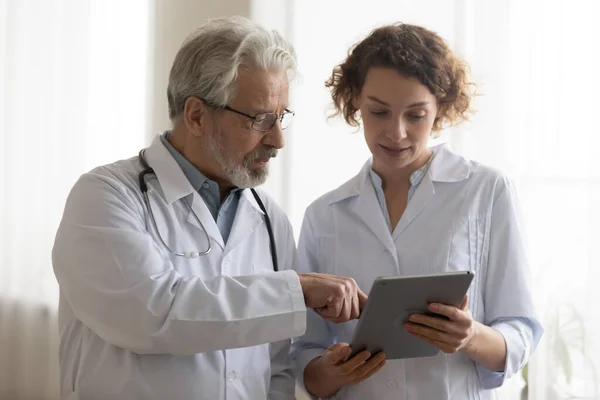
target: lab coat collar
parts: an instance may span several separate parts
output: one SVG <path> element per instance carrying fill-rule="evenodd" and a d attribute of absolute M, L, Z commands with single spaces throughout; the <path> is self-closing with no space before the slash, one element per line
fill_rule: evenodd
<path fill-rule="evenodd" d="M 225 249 L 225 254 L 226 254 L 239 245 L 259 227 L 264 224 L 264 213 L 259 207 L 250 190 L 251 189 L 245 189 L 241 194 L 240 200 L 238 205 L 229 238 L 228 238 Z"/>
<path fill-rule="evenodd" d="M 168 150 L 163 144 L 160 139 L 160 135 L 157 135 L 154 139 L 151 144 L 146 150 L 144 154 L 146 161 L 153 169 L 160 184 L 166 202 L 170 204 L 187 196 L 194 193 L 195 190 L 173 157 Z"/>
<path fill-rule="evenodd" d="M 429 174 L 433 182 L 449 182 L 447 183 L 458 182 L 467 179 L 473 170 L 474 166 L 472 162 L 465 158 L 451 151 L 446 143 L 443 143 L 432 148 L 435 154 L 429 169 Z"/>
<path fill-rule="evenodd" d="M 188 196 L 192 195 L 192 208 L 201 220 L 210 236 L 224 249 L 225 244 L 214 219 L 201 197 L 193 187 L 173 157 L 157 135 L 144 154 L 149 166 L 153 168 L 160 185 L 166 202 L 170 204 Z M 251 232 L 262 220 L 263 212 L 249 189 L 244 189 L 241 194 L 240 201 L 228 243 L 228 247 L 241 240 L 237 231 L 241 229 L 246 233 Z M 246 219 L 247 215 L 245 204 L 249 204 L 259 218 L 252 218 L 241 225 L 238 220 Z M 202 229 L 191 212 L 188 217 L 188 222 Z M 237 214 L 243 211 L 243 218 L 238 218 Z"/>
<path fill-rule="evenodd" d="M 243 201 L 247 201 L 260 215 L 264 215 L 264 213 L 261 209 L 253 195 L 250 189 L 244 189 L 241 194 L 241 196 L 240 200 Z M 263 202 L 264 205 L 264 199 L 264 195 L 262 195 L 257 190 L 257 193 Z"/>
<path fill-rule="evenodd" d="M 199 229 L 206 230 L 206 233 L 223 249 L 225 246 L 223 238 L 213 217 L 204 201 L 198 193 L 193 187 L 171 154 L 161 141 L 158 134 L 144 153 L 146 161 L 153 170 L 157 178 L 165 200 L 167 204 L 172 204 L 177 201 L 185 198 L 192 210 L 188 213 L 187 222 L 193 225 Z M 196 219 L 196 215 L 204 227 L 204 229 Z"/>
<path fill-rule="evenodd" d="M 435 154 L 427 173 L 432 182 L 458 182 L 468 178 L 473 168 L 473 163 L 460 155 L 454 153 L 449 149 L 446 143 L 436 146 L 432 148 Z M 332 204 L 364 193 L 366 189 L 365 185 L 371 185 L 369 174 L 372 164 L 372 159 L 369 159 L 362 168 L 359 174 L 341 186 L 331 198 L 328 204 Z"/>
<path fill-rule="evenodd" d="M 157 135 L 144 153 L 147 162 L 154 170 L 164 194 L 166 202 L 170 204 L 191 194 L 196 191 L 187 178 L 176 161 L 164 145 L 160 139 L 160 135 Z M 263 212 L 249 189 L 244 189 L 241 194 L 241 198 L 250 203 L 256 211 L 263 215 Z"/>

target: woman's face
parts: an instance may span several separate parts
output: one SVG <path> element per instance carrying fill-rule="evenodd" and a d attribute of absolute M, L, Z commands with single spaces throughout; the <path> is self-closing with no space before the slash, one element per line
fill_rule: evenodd
<path fill-rule="evenodd" d="M 437 104 L 435 96 L 416 78 L 403 75 L 392 68 L 372 67 L 368 72 L 360 95 L 354 101 L 355 108 L 359 109 L 364 126 L 365 139 L 373 157 L 373 167 L 375 171 L 381 174 L 405 172 L 409 174 L 424 165 L 431 156 L 431 151 L 427 145 L 437 113 Z"/>

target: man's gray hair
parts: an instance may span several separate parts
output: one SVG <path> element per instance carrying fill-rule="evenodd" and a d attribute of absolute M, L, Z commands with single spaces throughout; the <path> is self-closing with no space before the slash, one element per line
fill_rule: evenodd
<path fill-rule="evenodd" d="M 170 72 L 167 93 L 170 119 L 174 123 L 182 116 L 186 99 L 192 96 L 201 98 L 211 105 L 226 106 L 234 95 L 236 81 L 240 67 L 283 70 L 289 73 L 295 73 L 297 64 L 295 52 L 291 44 L 275 31 L 266 29 L 243 17 L 232 17 L 208 20 L 185 40 L 177 54 Z"/>

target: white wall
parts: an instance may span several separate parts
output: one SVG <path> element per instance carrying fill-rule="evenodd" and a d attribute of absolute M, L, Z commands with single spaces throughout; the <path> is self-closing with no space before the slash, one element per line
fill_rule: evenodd
<path fill-rule="evenodd" d="M 206 19 L 236 15 L 248 17 L 268 28 L 277 29 L 289 38 L 286 31 L 288 14 L 286 8 L 291 2 L 276 0 L 229 0 L 225 1 L 197 0 L 154 0 L 154 6 L 150 12 L 150 28 L 149 71 L 148 109 L 149 113 L 147 132 L 147 138 L 148 144 L 156 134 L 172 127 L 168 117 L 168 107 L 166 93 L 169 72 L 175 55 L 184 39 L 192 32 Z M 261 188 L 266 191 L 285 209 L 288 202 L 282 171 L 288 168 L 286 161 L 286 152 L 284 151 L 272 162 L 270 178 Z"/>
<path fill-rule="evenodd" d="M 168 112 L 166 92 L 169 71 L 175 55 L 184 39 L 198 27 L 204 19 L 235 15 L 250 16 L 251 0 L 235 0 L 221 1 L 199 0 L 154 0 L 154 7 L 151 11 L 150 36 L 150 71 L 149 115 L 150 113 L 149 140 L 157 133 L 170 128 L 170 122 L 168 118 Z"/>

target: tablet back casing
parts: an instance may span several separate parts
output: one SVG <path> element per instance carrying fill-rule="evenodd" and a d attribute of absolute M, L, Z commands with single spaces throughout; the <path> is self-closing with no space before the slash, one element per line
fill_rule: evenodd
<path fill-rule="evenodd" d="M 365 349 L 374 354 L 380 351 L 384 351 L 387 359 L 398 359 L 434 356 L 439 353 L 439 349 L 423 341 L 412 336 L 404 329 L 403 325 L 411 314 L 418 313 L 433 315 L 428 309 L 428 304 L 434 302 L 460 306 L 473 278 L 473 273 L 469 271 L 462 271 L 432 275 L 377 278 L 373 284 L 367 303 L 358 322 L 351 345 L 353 355 Z"/>

